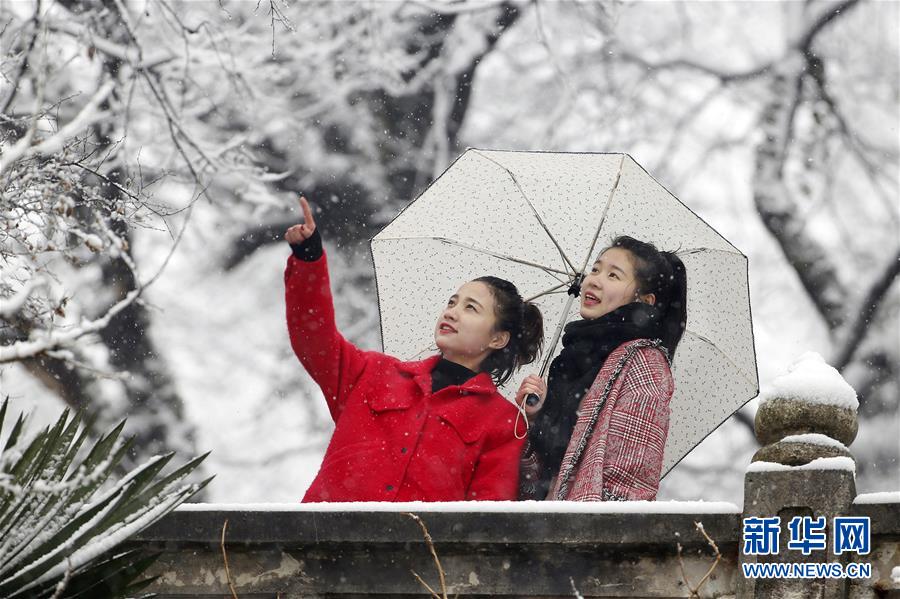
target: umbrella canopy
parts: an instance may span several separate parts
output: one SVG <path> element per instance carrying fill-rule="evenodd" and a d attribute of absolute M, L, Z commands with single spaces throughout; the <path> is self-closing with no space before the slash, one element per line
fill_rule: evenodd
<path fill-rule="evenodd" d="M 727 418 L 759 392 L 750 311 L 746 257 L 656 181 L 627 154 L 522 152 L 469 149 L 371 241 L 385 352 L 410 360 L 436 351 L 431 333 L 443 304 L 462 283 L 482 275 L 502 276 L 516 284 L 524 298 L 534 297 L 544 316 L 546 333 L 543 361 L 554 357 L 561 349 L 557 333 L 564 322 L 578 318 L 578 305 L 568 301 L 567 289 L 616 235 L 627 235 L 652 243 L 662 250 L 676 251 L 687 268 L 687 328 L 673 359 L 675 385 L 663 474 Z M 523 377 L 541 368 L 539 361 L 516 374 L 501 391 L 511 399 Z"/>

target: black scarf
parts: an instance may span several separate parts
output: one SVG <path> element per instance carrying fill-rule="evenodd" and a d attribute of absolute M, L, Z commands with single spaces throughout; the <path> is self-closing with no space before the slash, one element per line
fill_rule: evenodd
<path fill-rule="evenodd" d="M 451 385 L 461 385 L 478 374 L 462 365 L 450 361 L 442 357 L 433 369 L 431 374 L 432 378 L 432 394 Z"/>
<path fill-rule="evenodd" d="M 577 411 L 582 398 L 593 383 L 609 354 L 620 345 L 631 340 L 643 338 L 655 339 L 661 337 L 661 312 L 654 306 L 634 301 L 596 319 L 575 321 L 566 325 L 562 339 L 563 349 L 553 361 L 549 369 L 547 398 L 530 430 L 529 441 L 543 465 L 536 498 L 545 498 L 553 478 L 558 472 L 577 420 Z"/>

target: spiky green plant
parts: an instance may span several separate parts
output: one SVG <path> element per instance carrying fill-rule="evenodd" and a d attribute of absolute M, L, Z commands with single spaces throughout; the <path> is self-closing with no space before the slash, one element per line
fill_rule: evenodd
<path fill-rule="evenodd" d="M 86 450 L 90 426 L 82 426 L 82 416 L 65 410 L 55 424 L 31 437 L 25 433 L 25 416 L 18 417 L 0 454 L 0 597 L 12 599 L 114 597 L 132 596 L 151 581 L 138 579 L 155 558 L 132 551 L 116 551 L 120 543 L 158 519 L 200 490 L 210 479 L 194 484 L 182 484 L 183 480 L 208 454 L 193 459 L 165 476 L 160 473 L 173 457 L 172 453 L 153 458 L 116 480 L 115 470 L 133 442 L 119 439 L 125 421 L 97 440 Z M 0 440 L 8 404 L 6 399 L 0 408 Z"/>

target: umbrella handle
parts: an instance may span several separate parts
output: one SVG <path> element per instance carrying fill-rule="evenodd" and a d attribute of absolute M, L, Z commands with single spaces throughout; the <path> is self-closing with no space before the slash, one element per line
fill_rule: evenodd
<path fill-rule="evenodd" d="M 549 349 L 543 363 L 540 373 L 540 378 L 546 378 L 550 363 L 550 357 L 559 339 L 564 324 L 572 303 L 580 294 L 581 285 L 584 279 L 584 275 L 579 273 L 575 277 L 567 292 L 568 298 L 562 313 L 561 319 L 557 327 L 549 345 Z M 538 395 L 531 393 L 526 396 L 524 404 L 531 408 L 541 403 Z"/>
<path fill-rule="evenodd" d="M 584 279 L 584 275 L 578 273 L 569 288 L 567 300 L 561 314 L 560 319 L 555 329 L 550 342 L 547 347 L 539 377 L 546 379 L 550 365 L 551 359 L 564 327 L 569 312 L 574 299 L 578 297 L 580 293 L 580 286 Z M 537 395 L 531 394 L 526 399 L 526 404 L 532 406 L 540 399 L 530 400 Z"/>

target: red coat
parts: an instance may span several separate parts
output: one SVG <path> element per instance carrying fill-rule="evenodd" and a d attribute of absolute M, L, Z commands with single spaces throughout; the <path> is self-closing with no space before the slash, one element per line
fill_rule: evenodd
<path fill-rule="evenodd" d="M 488 373 L 481 373 L 460 386 L 452 385 L 431 394 L 431 371 L 440 359 L 438 355 L 419 362 L 405 362 L 378 352 L 363 351 L 344 339 L 336 328 L 326 257 L 308 263 L 290 256 L 285 273 L 287 323 L 293 350 L 322 390 L 336 426 L 319 471 L 304 498 L 303 502 L 509 500 L 517 496 L 519 460 L 524 442 L 514 435 L 517 409 L 499 394 Z"/>
<path fill-rule="evenodd" d="M 605 500 L 654 500 L 657 493 L 667 437 L 669 417 L 669 403 L 674 391 L 674 380 L 665 354 L 649 340 L 641 339 L 623 343 L 608 356 L 592 385 L 581 402 L 575 427 L 563 458 L 560 471 L 554 479 L 546 500 L 596 501 Z M 534 489 L 527 481 L 536 479 L 540 468 L 535 454 L 528 450 L 523 456 L 522 466 L 524 499 Z"/>

